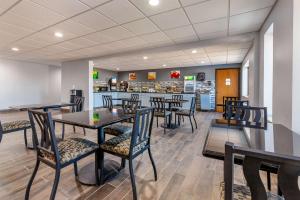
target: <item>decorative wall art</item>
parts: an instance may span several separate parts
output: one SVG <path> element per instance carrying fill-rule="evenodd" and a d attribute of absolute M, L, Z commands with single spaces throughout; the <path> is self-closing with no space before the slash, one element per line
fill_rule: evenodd
<path fill-rule="evenodd" d="M 156 72 L 148 72 L 148 80 L 156 80 Z"/>
<path fill-rule="evenodd" d="M 170 77 L 172 79 L 179 79 L 180 77 L 180 71 L 178 70 L 173 70 L 172 72 L 171 70 Z"/>
<path fill-rule="evenodd" d="M 130 81 L 138 79 L 137 78 L 136 73 L 134 72 L 130 73 L 129 74 L 129 79 Z"/>

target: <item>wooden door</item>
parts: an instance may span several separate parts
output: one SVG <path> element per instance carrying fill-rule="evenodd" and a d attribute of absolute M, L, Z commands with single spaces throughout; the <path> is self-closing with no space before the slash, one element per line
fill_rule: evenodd
<path fill-rule="evenodd" d="M 223 96 L 238 97 L 239 97 L 239 83 L 240 77 L 239 79 L 240 72 L 240 68 L 235 68 L 237 69 L 217 69 L 216 72 L 216 111 L 219 112 L 224 112 L 222 106 L 217 106 L 223 104 Z"/>

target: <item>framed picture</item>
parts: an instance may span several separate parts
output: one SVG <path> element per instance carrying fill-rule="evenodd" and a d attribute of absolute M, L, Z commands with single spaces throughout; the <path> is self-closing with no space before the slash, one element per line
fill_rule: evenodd
<path fill-rule="evenodd" d="M 156 72 L 148 72 L 148 80 L 156 80 Z"/>
<path fill-rule="evenodd" d="M 136 73 L 134 71 L 133 73 L 129 73 L 129 80 L 132 80 L 130 81 L 135 80 L 137 79 Z"/>
<path fill-rule="evenodd" d="M 172 72 L 171 70 L 170 77 L 172 79 L 179 79 L 180 77 L 180 71 L 178 70 L 173 70 Z"/>

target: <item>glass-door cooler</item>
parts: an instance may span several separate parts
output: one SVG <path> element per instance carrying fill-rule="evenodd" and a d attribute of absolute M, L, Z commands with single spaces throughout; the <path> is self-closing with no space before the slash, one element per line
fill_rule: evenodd
<path fill-rule="evenodd" d="M 184 92 L 195 92 L 196 86 L 196 76 L 184 76 Z"/>

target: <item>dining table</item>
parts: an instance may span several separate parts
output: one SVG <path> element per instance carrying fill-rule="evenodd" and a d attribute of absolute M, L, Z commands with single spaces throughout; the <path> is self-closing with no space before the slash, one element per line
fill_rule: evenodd
<path fill-rule="evenodd" d="M 123 109 L 118 109 L 112 108 L 114 109 L 104 108 L 98 108 L 98 109 L 83 111 L 84 112 L 64 113 L 59 114 L 53 116 L 53 121 L 70 125 L 73 125 L 84 128 L 98 130 L 94 133 L 97 134 L 97 142 L 99 145 L 105 142 L 105 135 L 103 129 L 107 126 L 124 121 L 132 119 L 135 115 L 124 113 Z M 96 177 L 94 176 L 95 166 L 95 161 L 91 161 L 86 165 L 79 170 L 78 177 L 78 181 L 86 185 L 96 185 Z M 109 159 L 105 159 L 104 164 L 103 181 L 111 179 L 117 175 L 120 171 L 120 164 L 117 162 Z M 103 157 L 101 158 L 99 153 L 98 159 L 103 159 Z"/>
<path fill-rule="evenodd" d="M 29 110 L 31 109 L 35 110 L 36 109 L 41 109 L 45 112 L 48 112 L 49 109 L 55 109 L 64 107 L 68 107 L 71 106 L 71 107 L 76 105 L 75 103 L 57 102 L 52 102 L 54 103 L 37 104 L 20 105 L 16 106 L 10 106 L 10 109 L 14 110 L 23 111 Z"/>
<path fill-rule="evenodd" d="M 175 123 L 172 123 L 173 116 L 173 112 L 170 110 L 172 110 L 173 105 L 180 104 L 188 102 L 188 100 L 182 99 L 165 99 L 165 104 L 169 105 L 167 106 L 167 110 L 171 111 L 171 113 L 170 118 L 169 116 L 168 123 L 166 124 L 164 124 L 160 125 L 164 128 L 169 129 L 175 129 L 179 127 L 179 125 Z"/>

